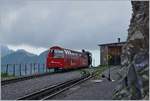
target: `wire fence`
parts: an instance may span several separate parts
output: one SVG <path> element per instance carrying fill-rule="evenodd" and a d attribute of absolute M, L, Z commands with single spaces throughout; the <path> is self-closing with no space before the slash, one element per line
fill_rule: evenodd
<path fill-rule="evenodd" d="M 52 72 L 52 70 L 46 68 L 46 64 L 42 63 L 44 64 L 38 63 L 30 63 L 26 64 L 1 64 L 1 72 L 3 73 L 7 73 L 8 75 L 19 76 L 25 76 L 29 75 L 38 74 L 49 72 Z"/>

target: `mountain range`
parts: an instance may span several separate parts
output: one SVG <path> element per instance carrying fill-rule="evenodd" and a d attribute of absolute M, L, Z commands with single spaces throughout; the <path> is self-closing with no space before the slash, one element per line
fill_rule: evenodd
<path fill-rule="evenodd" d="M 43 52 L 39 55 L 36 55 L 32 53 L 30 53 L 22 49 L 20 49 L 16 51 L 14 51 L 10 49 L 6 46 L 1 46 L 1 64 L 23 64 L 27 63 L 25 64 L 32 63 L 38 63 L 42 64 L 45 63 L 48 52 L 48 50 L 47 50 Z"/>
<path fill-rule="evenodd" d="M 5 45 L 1 45 L 1 57 L 3 57 L 14 52 L 14 51 L 10 49 L 6 46 Z"/>

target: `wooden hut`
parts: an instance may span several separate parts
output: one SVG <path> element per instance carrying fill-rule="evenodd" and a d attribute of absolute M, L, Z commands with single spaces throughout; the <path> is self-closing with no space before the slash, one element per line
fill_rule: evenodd
<path fill-rule="evenodd" d="M 110 65 L 120 65 L 121 63 L 121 59 L 122 49 L 123 45 L 127 42 L 120 42 L 120 41 L 119 39 L 117 43 L 113 43 L 101 44 L 97 45 L 100 47 L 100 64 L 103 65 L 109 64 Z"/>

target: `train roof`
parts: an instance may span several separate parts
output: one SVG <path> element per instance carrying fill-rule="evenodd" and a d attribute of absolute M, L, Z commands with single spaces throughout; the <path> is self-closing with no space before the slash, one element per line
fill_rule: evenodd
<path fill-rule="evenodd" d="M 75 53 L 79 53 L 82 54 L 82 52 L 77 51 L 69 49 L 63 48 L 59 46 L 54 46 L 49 49 L 56 49 L 67 50 Z"/>
<path fill-rule="evenodd" d="M 59 46 L 54 46 L 49 49 L 65 49 Z"/>

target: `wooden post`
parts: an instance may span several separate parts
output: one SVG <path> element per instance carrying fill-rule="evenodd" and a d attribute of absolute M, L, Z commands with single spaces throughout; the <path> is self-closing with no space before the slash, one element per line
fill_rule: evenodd
<path fill-rule="evenodd" d="M 8 68 L 9 64 L 7 64 L 6 67 L 6 72 L 8 75 Z"/>
<path fill-rule="evenodd" d="M 30 73 L 32 76 L 32 62 L 30 65 Z"/>
<path fill-rule="evenodd" d="M 38 72 L 40 75 L 40 64 L 38 62 Z"/>
<path fill-rule="evenodd" d="M 44 68 L 45 68 L 43 63 L 43 71 L 44 73 Z"/>
<path fill-rule="evenodd" d="M 13 64 L 13 76 L 15 76 L 15 64 Z"/>
<path fill-rule="evenodd" d="M 34 67 L 34 74 L 35 72 L 35 62 L 34 65 L 33 69 Z"/>
<path fill-rule="evenodd" d="M 21 77 L 21 63 L 19 66 L 20 75 Z"/>
<path fill-rule="evenodd" d="M 47 69 L 46 67 L 46 71 L 47 73 Z"/>
<path fill-rule="evenodd" d="M 27 73 L 27 65 L 25 63 L 25 76 Z"/>

